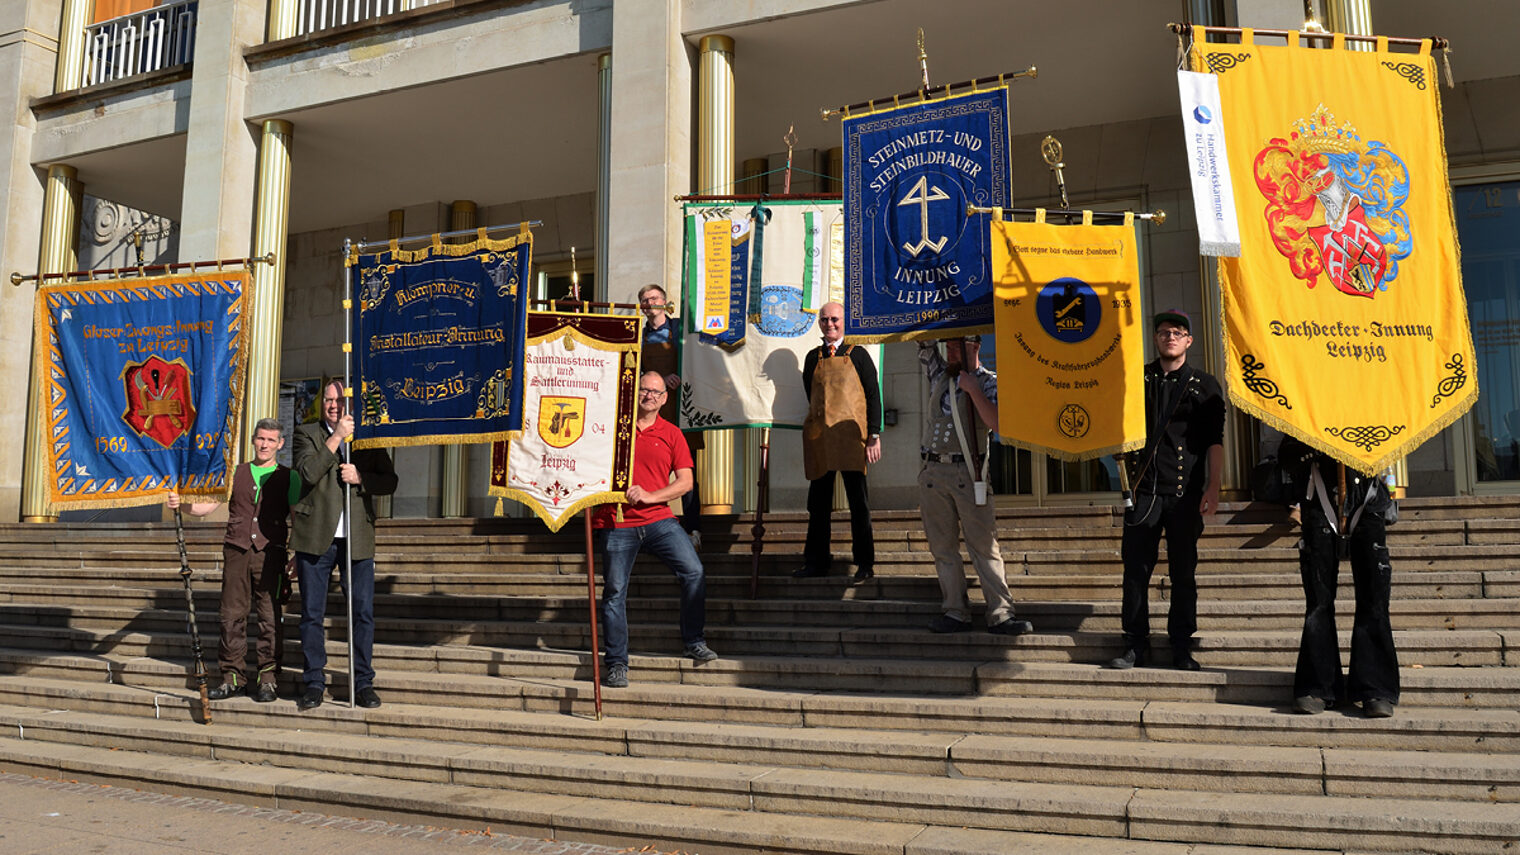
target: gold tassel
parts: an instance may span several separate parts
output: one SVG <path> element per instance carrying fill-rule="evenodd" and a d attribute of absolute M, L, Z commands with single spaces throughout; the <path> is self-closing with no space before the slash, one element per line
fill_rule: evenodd
<path fill-rule="evenodd" d="M 504 516 L 504 503 L 502 498 L 498 497 L 494 507 L 493 516 L 498 517 Z"/>
<path fill-rule="evenodd" d="M 1451 52 L 1450 42 L 1448 41 L 1442 51 L 1442 61 L 1444 72 L 1445 82 L 1449 89 L 1454 88 L 1454 84 L 1449 57 Z"/>

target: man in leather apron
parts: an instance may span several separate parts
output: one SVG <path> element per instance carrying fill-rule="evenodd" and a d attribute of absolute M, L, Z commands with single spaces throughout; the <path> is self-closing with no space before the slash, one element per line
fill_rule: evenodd
<path fill-rule="evenodd" d="M 853 558 L 856 569 L 852 582 L 858 584 L 874 577 L 875 550 L 866 483 L 866 466 L 880 461 L 881 395 L 876 367 L 866 349 L 843 344 L 843 305 L 830 301 L 819 310 L 818 324 L 824 342 L 804 358 L 803 381 L 810 408 L 803 427 L 803 472 L 810 482 L 807 504 L 809 519 L 803 566 L 793 574 L 799 578 L 828 575 L 832 564 L 830 525 L 836 472 L 842 477 L 850 513 Z"/>

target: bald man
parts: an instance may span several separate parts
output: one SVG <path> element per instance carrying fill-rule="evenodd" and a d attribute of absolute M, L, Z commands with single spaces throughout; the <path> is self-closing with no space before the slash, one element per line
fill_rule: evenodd
<path fill-rule="evenodd" d="M 858 585 L 874 576 L 874 542 L 866 484 L 866 466 L 880 461 L 882 405 L 876 366 L 864 348 L 843 344 L 843 305 L 831 301 L 821 308 L 817 319 L 823 343 L 805 356 L 802 378 L 810 407 L 803 429 L 804 471 L 810 482 L 808 501 L 809 523 L 802 567 L 793 574 L 799 578 L 826 576 L 832 568 L 830 527 L 836 471 L 842 476 L 850 512 L 853 557 L 856 570 L 852 582 Z"/>

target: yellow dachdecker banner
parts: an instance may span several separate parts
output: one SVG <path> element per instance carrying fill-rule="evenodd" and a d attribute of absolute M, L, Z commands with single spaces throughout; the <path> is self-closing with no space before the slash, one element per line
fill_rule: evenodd
<path fill-rule="evenodd" d="M 991 222 L 991 258 L 994 281 L 994 316 L 999 389 L 999 433 L 1003 442 L 1067 460 L 1079 460 L 1141 448 L 1146 437 L 1143 386 L 1144 352 L 1137 253 L 1132 214 L 1126 214 L 1123 225 L 1092 225 L 1092 212 L 1084 212 L 1082 225 L 1048 225 L 1041 210 L 1033 223 L 1004 222 L 996 209 Z"/>
<path fill-rule="evenodd" d="M 1474 355 L 1462 286 L 1434 65 L 1428 39 L 1414 52 L 1390 52 L 1385 38 L 1371 51 L 1348 50 L 1339 34 L 1330 49 L 1309 49 L 1291 33 L 1288 45 L 1258 45 L 1248 29 L 1239 44 L 1208 44 L 1195 32 L 1192 67 L 1216 76 L 1241 240 L 1240 258 L 1220 258 L 1228 391 L 1236 406 L 1362 472 L 1379 472 L 1469 410 L 1477 395 Z"/>

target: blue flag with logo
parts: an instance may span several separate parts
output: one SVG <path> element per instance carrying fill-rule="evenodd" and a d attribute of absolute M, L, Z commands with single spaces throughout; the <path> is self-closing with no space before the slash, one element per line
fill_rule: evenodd
<path fill-rule="evenodd" d="M 435 235 L 433 245 L 417 251 L 400 250 L 395 244 L 380 253 L 349 256 L 356 403 L 355 448 L 485 442 L 517 438 L 521 431 L 524 346 L 532 241 L 526 227 L 519 235 L 501 240 L 489 239 L 482 229 L 471 243 L 443 245 Z"/>
<path fill-rule="evenodd" d="M 54 285 L 37 289 L 36 301 L 37 350 L 33 362 L 47 442 L 48 503 L 56 510 L 136 506 L 161 502 L 169 489 L 190 496 L 223 497 L 227 492 L 236 455 L 246 374 L 245 296 L 248 272 L 236 271 Z"/>
<path fill-rule="evenodd" d="M 1010 190 L 1008 99 L 1006 86 L 999 88 L 847 117 L 844 122 L 844 194 L 846 271 L 845 335 L 852 342 L 896 341 L 990 332 L 993 325 L 989 232 L 980 218 L 968 219 L 967 206 L 1007 206 Z"/>

